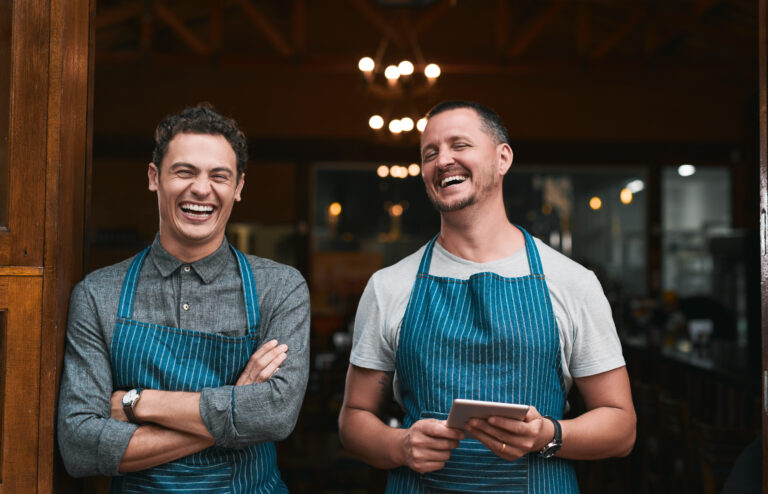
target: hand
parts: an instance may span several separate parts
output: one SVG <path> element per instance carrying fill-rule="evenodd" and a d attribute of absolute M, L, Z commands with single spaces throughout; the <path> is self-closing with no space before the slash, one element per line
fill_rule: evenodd
<path fill-rule="evenodd" d="M 262 345 L 250 358 L 245 368 L 234 385 L 238 386 L 265 382 L 275 373 L 287 357 L 287 345 L 283 344 L 278 344 L 277 340 L 270 340 Z"/>
<path fill-rule="evenodd" d="M 517 459 L 530 452 L 538 451 L 554 437 L 554 426 L 550 420 L 543 418 L 532 405 L 523 420 L 518 420 L 495 416 L 486 419 L 474 418 L 467 422 L 466 429 L 470 433 L 490 450 L 500 457 L 511 461 Z"/>
<path fill-rule="evenodd" d="M 110 401 L 111 403 L 111 407 L 110 418 L 118 420 L 125 422 L 130 422 L 125 414 L 122 403 L 122 399 L 126 392 L 125 390 L 117 390 L 112 393 Z"/>
<path fill-rule="evenodd" d="M 416 472 L 423 473 L 442 469 L 449 458 L 452 450 L 456 448 L 464 435 L 463 431 L 447 427 L 444 421 L 433 419 L 424 419 L 416 422 L 405 432 L 402 441 L 402 446 L 404 458 L 403 463 Z"/>

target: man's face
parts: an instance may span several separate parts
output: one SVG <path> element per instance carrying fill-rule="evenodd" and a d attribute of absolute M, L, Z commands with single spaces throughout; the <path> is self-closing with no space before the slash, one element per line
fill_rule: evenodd
<path fill-rule="evenodd" d="M 507 144 L 496 144 L 492 137 L 483 129 L 481 119 L 472 108 L 461 108 L 442 112 L 430 118 L 421 139 L 422 173 L 428 197 L 439 212 L 457 211 L 472 205 L 500 191 L 502 178 L 512 160 L 511 150 Z"/>
<path fill-rule="evenodd" d="M 169 143 L 159 171 L 155 164 L 150 163 L 148 173 L 150 191 L 157 191 L 160 222 L 160 237 L 164 247 L 176 256 L 175 250 L 182 249 L 176 252 L 203 251 L 209 253 L 218 248 L 223 239 L 225 228 L 235 201 L 239 201 L 244 181 L 244 174 L 238 181 L 235 151 L 222 135 L 179 133 Z"/>

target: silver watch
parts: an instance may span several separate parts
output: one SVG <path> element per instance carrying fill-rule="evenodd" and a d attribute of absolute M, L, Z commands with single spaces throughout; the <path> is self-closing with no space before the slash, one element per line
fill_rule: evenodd
<path fill-rule="evenodd" d="M 542 417 L 549 420 L 554 424 L 554 436 L 552 440 L 547 444 L 539 451 L 539 455 L 543 458 L 550 458 L 558 452 L 562 446 L 562 430 L 559 421 L 549 416 Z"/>
<path fill-rule="evenodd" d="M 130 422 L 135 423 L 140 423 L 134 413 L 134 408 L 138 402 L 141 396 L 142 388 L 135 388 L 130 390 L 123 396 L 122 401 L 123 410 Z"/>

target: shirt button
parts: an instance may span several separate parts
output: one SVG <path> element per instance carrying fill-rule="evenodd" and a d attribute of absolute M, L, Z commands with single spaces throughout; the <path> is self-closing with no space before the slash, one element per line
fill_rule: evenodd
<path fill-rule="evenodd" d="M 183 306 L 182 306 L 185 311 L 188 310 L 189 310 L 190 306 L 188 303 L 184 303 Z"/>
<path fill-rule="evenodd" d="M 189 272 L 191 268 L 189 267 L 191 266 L 184 266 L 184 270 L 185 272 Z"/>

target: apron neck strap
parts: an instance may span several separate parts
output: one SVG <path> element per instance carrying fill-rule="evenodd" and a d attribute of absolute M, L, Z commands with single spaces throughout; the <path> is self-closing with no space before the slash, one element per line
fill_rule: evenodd
<path fill-rule="evenodd" d="M 525 246 L 531 275 L 543 275 L 543 270 L 538 250 L 535 244 L 534 238 L 524 229 L 518 225 L 515 225 L 523 234 L 525 238 Z"/>
<path fill-rule="evenodd" d="M 433 248 L 436 241 L 439 235 L 438 234 L 428 243 L 425 251 L 421 259 L 418 271 L 418 275 L 428 275 L 431 261 Z"/>
<path fill-rule="evenodd" d="M 137 283 L 140 270 L 144 260 L 152 246 L 148 246 L 136 255 L 127 272 L 122 288 L 120 300 L 118 308 L 118 318 L 130 319 L 132 315 L 133 305 L 135 297 L 135 290 Z"/>
<path fill-rule="evenodd" d="M 242 281 L 245 305 L 247 314 L 249 328 L 249 332 L 253 332 L 257 330 L 260 318 L 259 308 L 256 288 L 252 269 L 245 255 L 230 244 L 230 248 L 237 258 L 239 269 L 239 273 Z"/>

